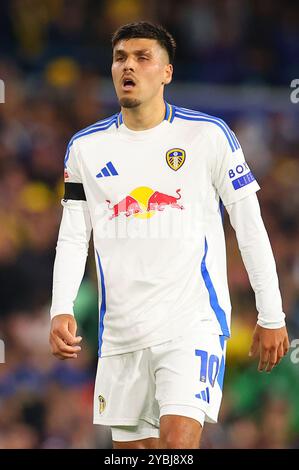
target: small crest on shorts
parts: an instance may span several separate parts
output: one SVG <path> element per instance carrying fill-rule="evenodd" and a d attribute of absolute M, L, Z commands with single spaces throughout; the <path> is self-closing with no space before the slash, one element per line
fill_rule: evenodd
<path fill-rule="evenodd" d="M 101 395 L 98 396 L 99 404 L 99 412 L 101 415 L 104 411 L 106 407 L 106 402 L 105 398 Z"/>
<path fill-rule="evenodd" d="M 183 164 L 185 162 L 186 154 L 185 150 L 178 148 L 173 148 L 166 152 L 166 160 L 169 167 L 175 171 L 177 171 Z"/>

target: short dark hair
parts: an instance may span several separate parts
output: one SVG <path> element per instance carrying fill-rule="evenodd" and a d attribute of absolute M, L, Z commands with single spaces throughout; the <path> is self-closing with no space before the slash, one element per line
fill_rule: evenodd
<path fill-rule="evenodd" d="M 127 24 L 122 26 L 116 30 L 112 37 L 112 47 L 113 49 L 118 42 L 122 40 L 126 40 L 134 38 L 141 38 L 154 39 L 167 51 L 170 63 L 172 64 L 174 60 L 175 53 L 176 47 L 176 42 L 172 36 L 163 26 L 154 24 L 146 21 L 140 21 Z"/>

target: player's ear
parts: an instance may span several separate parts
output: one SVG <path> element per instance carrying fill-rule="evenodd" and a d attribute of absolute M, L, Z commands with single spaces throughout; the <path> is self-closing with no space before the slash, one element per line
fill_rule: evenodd
<path fill-rule="evenodd" d="M 164 79 L 162 83 L 165 84 L 169 84 L 171 81 L 172 80 L 173 68 L 172 64 L 167 64 L 165 70 Z"/>

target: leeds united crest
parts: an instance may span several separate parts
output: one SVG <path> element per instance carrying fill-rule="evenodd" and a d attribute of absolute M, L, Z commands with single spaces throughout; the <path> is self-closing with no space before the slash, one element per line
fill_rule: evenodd
<path fill-rule="evenodd" d="M 173 148 L 166 152 L 166 160 L 168 165 L 172 170 L 177 171 L 183 164 L 185 160 L 186 156 L 186 154 L 184 150 L 179 148 Z"/>
<path fill-rule="evenodd" d="M 106 407 L 106 401 L 104 397 L 100 395 L 99 396 L 98 398 L 99 402 L 99 412 L 101 415 L 104 411 Z"/>

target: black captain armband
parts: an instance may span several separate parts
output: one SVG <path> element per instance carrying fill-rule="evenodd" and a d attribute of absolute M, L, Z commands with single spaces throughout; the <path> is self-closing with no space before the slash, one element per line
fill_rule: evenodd
<path fill-rule="evenodd" d="M 63 199 L 64 201 L 69 200 L 77 200 L 86 201 L 86 197 L 83 185 L 82 183 L 67 183 L 66 181 L 65 186 L 65 190 Z"/>

